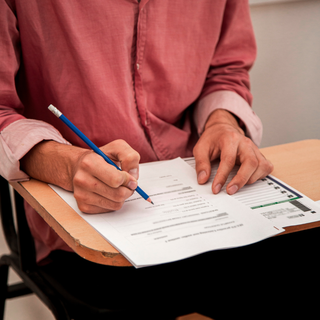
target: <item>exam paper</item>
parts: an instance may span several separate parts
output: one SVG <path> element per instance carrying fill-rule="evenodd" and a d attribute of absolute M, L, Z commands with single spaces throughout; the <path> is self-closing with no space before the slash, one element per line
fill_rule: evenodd
<path fill-rule="evenodd" d="M 121 210 L 110 213 L 92 215 L 81 213 L 72 194 L 55 186 L 51 186 L 72 208 L 90 224 L 116 248 L 137 268 L 170 262 L 187 258 L 208 251 L 236 247 L 250 244 L 272 236 L 284 231 L 282 228 L 276 227 L 267 219 L 260 215 L 255 213 L 245 205 L 223 192 L 218 195 L 212 195 L 210 184 L 198 185 L 194 169 L 179 157 L 178 159 L 154 163 L 150 165 L 140 165 L 140 171 L 139 186 L 148 194 L 154 203 L 153 205 L 145 201 L 136 192 L 127 200 Z"/>
<path fill-rule="evenodd" d="M 230 197 L 239 202 L 252 209 L 255 214 L 259 214 L 264 217 L 272 221 L 274 225 L 284 228 L 285 227 L 320 221 L 320 203 L 315 202 L 280 180 L 269 174 L 265 179 L 262 179 L 250 185 L 246 185 L 235 194 Z M 208 183 L 211 184 L 218 168 L 218 162 L 214 162 L 212 166 L 211 176 Z M 225 185 L 229 183 L 236 173 L 239 167 L 236 166 L 231 172 Z M 188 158 L 184 160 L 193 168 L 195 168 L 195 158 Z M 221 192 L 226 194 L 226 190 L 224 186 Z"/>

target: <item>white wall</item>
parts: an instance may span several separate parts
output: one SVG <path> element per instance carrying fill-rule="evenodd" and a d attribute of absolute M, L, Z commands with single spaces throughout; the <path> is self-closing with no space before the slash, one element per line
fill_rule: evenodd
<path fill-rule="evenodd" d="M 307 0 L 249 0 L 249 4 L 251 5 L 262 4 L 267 4 L 276 3 L 285 2 L 302 1 L 309 1 Z"/>
<path fill-rule="evenodd" d="M 320 0 L 251 0 L 251 13 L 258 46 L 258 55 L 257 60 L 251 72 L 252 91 L 254 96 L 253 108 L 260 117 L 264 125 L 264 133 L 261 147 L 274 145 L 306 139 L 315 138 L 320 139 Z"/>

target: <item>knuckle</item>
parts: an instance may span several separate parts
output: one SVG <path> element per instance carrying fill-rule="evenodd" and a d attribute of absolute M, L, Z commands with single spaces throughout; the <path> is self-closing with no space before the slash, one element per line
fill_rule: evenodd
<path fill-rule="evenodd" d="M 128 145 L 127 144 L 123 139 L 118 139 L 111 141 L 110 143 L 109 141 L 109 146 L 117 145 L 123 147 L 124 145 Z"/>
<path fill-rule="evenodd" d="M 261 170 L 265 173 L 269 172 L 270 168 L 270 166 L 267 162 L 263 161 L 264 162 L 260 163 Z"/>
<path fill-rule="evenodd" d="M 248 160 L 248 164 L 250 167 L 257 168 L 259 166 L 259 162 L 257 158 L 253 157 Z"/>
<path fill-rule="evenodd" d="M 131 147 L 125 140 L 121 139 L 116 139 L 118 140 L 115 140 L 109 143 L 109 146 L 113 147 L 111 148 L 114 149 L 118 149 L 116 150 L 122 149 L 126 149 L 126 150 L 130 149 L 134 150 Z"/>
<path fill-rule="evenodd" d="M 110 187 L 115 188 L 117 188 L 121 186 L 125 180 L 123 177 L 123 176 L 120 171 L 115 174 L 110 176 L 110 180 L 109 181 Z"/>
<path fill-rule="evenodd" d="M 264 160 L 260 162 L 260 165 L 261 169 L 265 175 L 266 175 L 272 172 L 274 168 L 273 164 L 270 161 L 263 159 Z"/>
<path fill-rule="evenodd" d="M 249 138 L 248 137 L 244 137 L 244 140 L 243 140 L 246 145 L 248 146 L 252 146 L 253 145 L 253 141 Z"/>
<path fill-rule="evenodd" d="M 228 140 L 235 141 L 239 140 L 239 132 L 237 131 L 229 131 L 228 134 Z"/>
<path fill-rule="evenodd" d="M 90 212 L 90 206 L 87 204 L 77 201 L 78 207 L 80 211 L 88 213 Z"/>
<path fill-rule="evenodd" d="M 82 157 L 80 164 L 80 167 L 81 169 L 86 171 L 90 169 L 88 168 L 91 168 L 92 163 L 91 156 L 90 158 L 89 153 L 86 154 L 86 155 Z"/>
<path fill-rule="evenodd" d="M 78 173 L 73 177 L 73 181 L 74 189 L 92 190 L 95 190 L 97 186 L 97 182 L 96 181 L 92 179 L 88 179 L 88 177 L 80 173 Z"/>
<path fill-rule="evenodd" d="M 268 163 L 267 168 L 268 166 L 267 170 L 268 174 L 272 172 L 274 170 L 274 166 L 269 160 Z"/>
<path fill-rule="evenodd" d="M 131 149 L 131 151 L 127 153 L 126 157 L 126 161 L 131 162 L 138 161 L 139 163 L 140 159 L 140 154 L 136 151 L 133 149 Z"/>
<path fill-rule="evenodd" d="M 210 163 L 208 163 L 204 160 L 199 159 L 196 163 L 196 168 L 197 172 L 199 172 L 203 170 L 206 170 L 208 167 L 209 165 L 210 167 Z"/>
<path fill-rule="evenodd" d="M 82 186 L 83 184 L 83 179 L 78 175 L 80 174 L 75 174 L 73 178 L 73 185 L 76 186 Z"/>
<path fill-rule="evenodd" d="M 116 190 L 118 191 L 114 194 L 114 196 L 113 200 L 118 203 L 122 203 L 127 199 L 128 195 L 128 191 L 127 190 L 129 189 L 122 187 L 124 188 L 120 188 Z"/>
<path fill-rule="evenodd" d="M 228 167 L 233 167 L 235 164 L 235 157 L 234 157 L 231 155 L 225 155 L 222 160 Z"/>
<path fill-rule="evenodd" d="M 121 209 L 123 205 L 123 202 L 119 203 L 121 202 L 116 202 L 113 204 L 113 208 L 112 209 L 116 211 Z"/>
<path fill-rule="evenodd" d="M 110 212 L 111 211 L 116 211 L 121 209 L 124 203 L 124 201 L 107 201 L 107 203 L 104 202 L 106 201 L 101 201 L 100 206 L 100 207 L 105 208 L 106 208 L 106 210 Z"/>
<path fill-rule="evenodd" d="M 89 196 L 88 193 L 84 192 L 75 191 L 74 194 L 74 196 L 79 206 L 80 205 L 85 205 L 87 204 L 89 200 Z"/>
<path fill-rule="evenodd" d="M 242 175 L 238 175 L 237 178 L 238 184 L 242 186 L 248 183 L 249 179 Z"/>
<path fill-rule="evenodd" d="M 209 159 L 204 158 L 200 158 L 198 159 L 197 160 L 196 165 L 200 167 L 205 167 L 209 164 L 210 165 Z"/>
<path fill-rule="evenodd" d="M 199 148 L 199 143 L 197 143 L 193 148 L 193 153 L 194 155 L 197 154 L 200 147 Z"/>
<path fill-rule="evenodd" d="M 195 145 L 193 148 L 193 153 L 195 157 L 196 157 L 205 153 L 204 150 L 206 150 L 208 147 L 209 143 L 205 137 L 203 136 L 201 136 L 199 140 Z"/>
<path fill-rule="evenodd" d="M 252 183 L 257 182 L 255 181 L 257 180 L 252 177 L 250 177 L 246 183 L 246 184 L 250 185 L 248 184 L 254 184 Z"/>
<path fill-rule="evenodd" d="M 121 139 L 118 139 L 114 141 L 114 143 L 122 146 L 128 146 L 128 144 L 125 140 Z"/>
<path fill-rule="evenodd" d="M 218 170 L 215 176 L 215 179 L 219 179 L 221 181 L 226 181 L 228 177 L 228 173 L 224 173 Z"/>

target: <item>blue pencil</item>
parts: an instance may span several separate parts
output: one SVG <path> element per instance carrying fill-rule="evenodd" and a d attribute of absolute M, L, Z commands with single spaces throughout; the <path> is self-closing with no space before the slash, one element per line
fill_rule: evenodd
<path fill-rule="evenodd" d="M 74 132 L 95 152 L 101 156 L 105 161 L 111 165 L 112 165 L 117 169 L 121 171 L 121 169 L 110 159 L 88 138 L 69 120 L 55 107 L 51 104 L 48 108 L 51 112 L 59 118 Z M 138 186 L 135 190 L 136 191 L 141 195 L 144 199 L 153 204 L 153 203 L 148 195 Z"/>

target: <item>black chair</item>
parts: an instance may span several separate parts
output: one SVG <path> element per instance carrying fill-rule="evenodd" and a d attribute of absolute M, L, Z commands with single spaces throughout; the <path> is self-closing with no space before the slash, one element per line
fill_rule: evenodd
<path fill-rule="evenodd" d="M 33 293 L 37 295 L 42 302 L 50 309 L 56 319 L 62 320 L 79 319 L 128 319 L 132 318 L 147 319 L 156 319 L 159 310 L 154 310 L 154 314 L 148 316 L 144 315 L 143 310 L 131 310 L 132 312 L 116 309 L 110 309 L 92 304 L 92 300 L 88 299 L 88 295 L 84 295 L 83 299 L 76 297 L 65 288 L 69 288 L 56 280 L 57 271 L 52 268 L 43 268 L 36 264 L 36 258 L 34 241 L 28 226 L 24 210 L 23 201 L 22 197 L 14 190 L 15 214 L 10 197 L 10 188 L 8 182 L 0 176 L 0 187 L 1 217 L 2 226 L 5 238 L 11 253 L 2 255 L 0 259 L 0 319 L 3 319 L 6 300 L 17 297 Z M 13 269 L 21 279 L 21 283 L 8 285 L 8 277 L 9 267 Z M 175 319 L 177 316 L 189 313 L 176 311 L 166 315 L 165 319 Z"/>
<path fill-rule="evenodd" d="M 63 302 L 58 296 L 50 284 L 47 283 L 41 276 L 38 269 L 35 258 L 35 249 L 33 240 L 24 215 L 23 200 L 15 192 L 15 198 L 16 222 L 14 221 L 13 208 L 11 201 L 9 185 L 6 180 L 0 177 L 1 222 L 4 234 L 10 253 L 2 255 L 0 261 L 0 313 L 1 319 L 3 319 L 6 299 L 17 297 L 31 293 L 35 293 L 51 310 L 57 319 L 70 319 L 70 318 Z M 9 266 L 15 271 L 22 280 L 22 282 L 12 285 L 8 285 L 8 280 Z"/>

